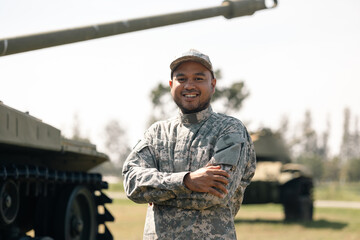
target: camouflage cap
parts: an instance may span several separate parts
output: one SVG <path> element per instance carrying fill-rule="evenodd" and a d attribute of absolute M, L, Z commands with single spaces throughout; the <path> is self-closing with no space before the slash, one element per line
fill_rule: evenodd
<path fill-rule="evenodd" d="M 180 56 L 176 57 L 176 59 L 172 61 L 170 65 L 171 73 L 171 78 L 173 74 L 173 73 L 178 66 L 182 63 L 188 61 L 194 61 L 199 63 L 206 67 L 211 73 L 213 76 L 213 71 L 212 64 L 208 55 L 202 53 L 194 49 L 190 49 L 189 51 L 185 52 Z"/>

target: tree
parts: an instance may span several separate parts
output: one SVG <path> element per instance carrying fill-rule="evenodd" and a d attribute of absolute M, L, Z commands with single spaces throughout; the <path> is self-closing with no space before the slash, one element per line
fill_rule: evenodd
<path fill-rule="evenodd" d="M 314 179 L 318 181 L 322 179 L 324 172 L 324 164 L 327 158 L 327 148 L 328 142 L 327 144 L 330 129 L 330 125 L 328 123 L 328 128 L 323 135 L 322 141 L 321 145 L 318 140 L 318 136 L 316 132 L 312 126 L 312 117 L 310 111 L 306 111 L 304 121 L 302 124 L 302 132 L 300 137 L 298 137 L 297 141 L 293 141 L 296 143 L 293 147 L 298 147 L 298 154 L 296 158 L 297 162 L 305 165 L 312 171 Z"/>
<path fill-rule="evenodd" d="M 245 85 L 243 81 L 238 81 L 240 82 L 235 82 L 229 87 L 220 87 L 216 90 L 212 99 L 212 102 L 219 101 L 217 102 L 222 101 L 222 105 L 225 108 L 221 111 L 226 114 L 230 114 L 236 112 L 241 109 L 243 101 L 249 96 L 249 93 L 247 89 L 246 91 Z"/>
<path fill-rule="evenodd" d="M 82 141 L 90 143 L 90 140 L 86 137 L 83 136 L 81 132 L 81 122 L 79 118 L 78 113 L 75 113 L 73 117 L 72 135 L 71 139 L 75 140 Z"/>
<path fill-rule="evenodd" d="M 311 171 L 313 175 L 313 179 L 317 181 L 319 181 L 322 179 L 324 172 L 324 163 L 322 158 L 318 155 L 314 154 L 310 155 L 304 154 L 305 155 L 300 155 L 297 159 L 298 163 L 305 165 Z"/>
<path fill-rule="evenodd" d="M 342 141 L 340 150 L 340 154 L 342 162 L 343 163 L 347 161 L 351 156 L 352 155 L 351 152 L 350 148 L 351 144 L 351 136 L 349 128 L 350 128 L 350 109 L 346 108 L 344 110 L 344 115 L 343 134 Z"/>
<path fill-rule="evenodd" d="M 360 133 L 358 127 L 358 118 L 356 117 L 353 131 L 350 130 L 351 113 L 350 109 L 346 108 L 344 110 L 344 116 L 343 135 L 341 147 L 340 152 L 340 156 L 342 167 L 344 168 L 341 175 L 341 180 L 343 181 L 347 180 L 352 181 L 360 181 Z"/>
<path fill-rule="evenodd" d="M 162 84 L 164 83 L 160 83 L 150 91 L 150 98 L 152 102 L 152 108 L 153 110 L 150 117 L 148 124 L 149 125 L 161 119 L 166 119 L 176 111 L 176 106 L 172 99 L 170 92 L 170 87 L 167 85 Z"/>
<path fill-rule="evenodd" d="M 308 155 L 313 155 L 317 154 L 318 147 L 317 136 L 316 131 L 313 129 L 312 124 L 312 118 L 311 113 L 308 109 L 305 113 L 305 119 L 303 123 L 303 154 Z"/>
<path fill-rule="evenodd" d="M 338 157 L 334 157 L 334 158 L 327 160 L 329 161 L 324 162 L 324 171 L 322 180 L 329 182 L 339 181 L 341 176 L 341 169 L 340 158 Z"/>
<path fill-rule="evenodd" d="M 360 158 L 351 158 L 353 159 L 349 159 L 347 163 L 347 176 L 349 181 L 360 181 Z"/>
<path fill-rule="evenodd" d="M 358 119 L 357 117 L 355 118 L 354 131 L 351 131 L 350 127 L 351 115 L 350 109 L 346 108 L 344 111 L 344 120 L 343 131 L 343 135 L 340 152 L 340 157 L 344 165 L 348 160 L 360 158 L 360 135 L 358 127 Z"/>
<path fill-rule="evenodd" d="M 128 144 L 128 142 L 125 131 L 117 120 L 110 120 L 106 125 L 104 130 L 105 142 L 105 152 L 109 155 L 112 162 L 117 165 L 121 168 L 126 158 L 130 152 L 131 150 Z"/>
<path fill-rule="evenodd" d="M 247 90 L 243 81 L 237 81 L 233 83 L 230 87 L 223 87 L 219 85 L 219 81 L 222 77 L 221 69 L 215 70 L 215 75 L 218 81 L 217 83 L 216 90 L 212 98 L 212 104 L 216 104 L 222 107 L 221 112 L 227 114 L 234 113 L 240 110 L 242 106 L 243 101 L 249 96 L 249 91 Z M 158 120 L 167 118 L 174 114 L 177 109 L 176 105 L 173 102 L 170 92 L 170 86 L 160 83 L 151 90 L 150 95 L 153 107 L 153 111 L 149 121 L 150 124 Z"/>
<path fill-rule="evenodd" d="M 110 161 L 105 162 L 98 166 L 90 170 L 90 172 L 98 172 L 104 175 L 112 175 L 117 176 L 121 178 L 122 166 L 127 156 L 130 152 L 130 148 L 127 143 L 128 142 L 126 136 L 125 132 L 123 128 L 121 128 L 120 123 L 116 120 L 110 120 L 106 125 L 104 130 L 104 134 L 105 142 L 104 141 L 105 148 L 104 152 L 110 157 Z M 90 143 L 90 140 L 82 135 L 81 122 L 77 113 L 73 117 L 72 135 L 71 139 Z"/>
<path fill-rule="evenodd" d="M 92 172 L 99 172 L 104 175 L 110 175 L 115 176 L 121 178 L 122 176 L 122 167 L 124 162 L 129 154 L 131 150 L 128 143 L 125 130 L 120 125 L 119 121 L 112 119 L 106 124 L 104 129 L 103 134 L 105 140 L 104 145 L 104 151 L 109 157 L 111 161 L 105 162 L 92 170 Z"/>

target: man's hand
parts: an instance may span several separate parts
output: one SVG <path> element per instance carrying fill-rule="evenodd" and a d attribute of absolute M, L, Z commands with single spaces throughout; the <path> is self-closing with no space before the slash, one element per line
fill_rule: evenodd
<path fill-rule="evenodd" d="M 184 178 L 184 183 L 186 187 L 193 191 L 198 192 L 207 192 L 218 197 L 223 198 L 228 192 L 226 186 L 229 182 L 228 178 L 230 177 L 228 173 L 224 170 L 222 170 L 220 166 L 206 166 L 193 172 L 188 173 Z"/>

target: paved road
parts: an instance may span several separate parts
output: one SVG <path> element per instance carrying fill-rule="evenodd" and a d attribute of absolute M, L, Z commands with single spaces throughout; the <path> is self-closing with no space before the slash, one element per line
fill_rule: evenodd
<path fill-rule="evenodd" d="M 360 209 L 360 202 L 344 201 L 337 201 L 321 200 L 317 200 L 319 201 L 315 201 L 314 206 L 317 207 L 328 207 L 341 208 L 345 208 Z"/>
<path fill-rule="evenodd" d="M 317 200 L 316 202 L 315 200 L 314 206 L 317 207 L 322 208 L 322 207 L 345 208 L 360 209 L 360 202 L 342 201 L 335 201 L 321 200 Z M 126 197 L 124 193 L 120 192 L 107 192 L 107 194 L 110 198 L 115 199 L 125 199 Z"/>

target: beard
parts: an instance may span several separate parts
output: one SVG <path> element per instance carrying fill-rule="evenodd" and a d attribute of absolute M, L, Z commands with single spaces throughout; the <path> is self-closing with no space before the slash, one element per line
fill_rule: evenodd
<path fill-rule="evenodd" d="M 180 99 L 173 97 L 173 99 L 176 104 L 182 112 L 182 113 L 187 114 L 196 113 L 201 111 L 204 110 L 209 107 L 211 99 L 211 97 L 203 101 L 199 101 L 198 103 L 189 104 L 183 103 L 182 99 Z"/>

